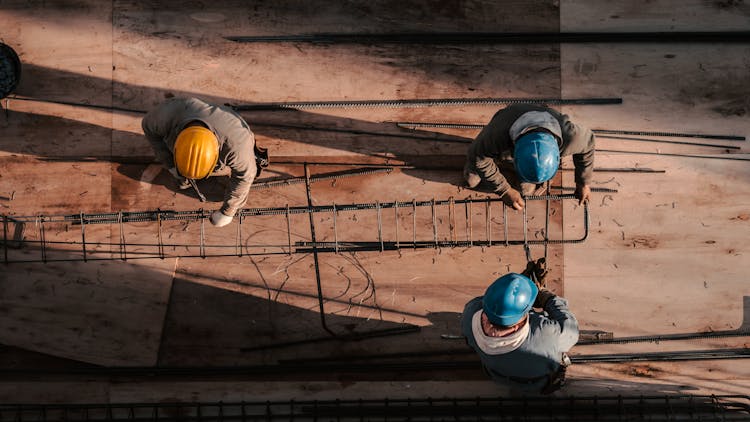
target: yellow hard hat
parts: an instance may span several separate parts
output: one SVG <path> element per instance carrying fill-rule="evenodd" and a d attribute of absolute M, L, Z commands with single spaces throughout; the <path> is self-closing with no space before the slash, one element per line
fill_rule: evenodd
<path fill-rule="evenodd" d="M 177 137 L 174 148 L 174 164 L 180 174 L 184 177 L 191 179 L 202 179 L 209 175 L 213 170 L 218 160 L 218 141 L 215 135 L 209 129 L 199 126 L 191 126 L 182 130 Z"/>

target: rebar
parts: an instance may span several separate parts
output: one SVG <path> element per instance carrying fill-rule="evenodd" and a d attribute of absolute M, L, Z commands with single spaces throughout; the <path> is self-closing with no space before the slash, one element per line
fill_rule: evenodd
<path fill-rule="evenodd" d="M 455 199 L 451 197 L 443 200 L 405 201 L 322 205 L 292 206 L 244 209 L 237 213 L 235 240 L 226 244 L 212 244 L 206 241 L 206 220 L 211 214 L 203 210 L 189 211 L 165 210 L 105 213 L 19 217 L 3 216 L 4 262 L 38 262 L 30 259 L 15 259 L 8 247 L 9 224 L 24 225 L 26 221 L 34 221 L 39 231 L 38 239 L 23 239 L 18 245 L 36 245 L 40 250 L 42 263 L 48 261 L 47 251 L 53 246 L 76 246 L 83 257 L 76 257 L 73 249 L 53 249 L 67 252 L 71 256 L 63 260 L 55 257 L 54 261 L 67 261 L 115 259 L 142 259 L 149 257 L 164 259 L 174 257 L 255 256 L 264 254 L 273 255 L 280 251 L 286 254 L 318 252 L 367 251 L 381 252 L 406 248 L 418 249 L 423 248 L 528 245 L 579 243 L 585 241 L 589 228 L 588 206 L 583 207 L 583 236 L 575 239 L 550 239 L 547 235 L 541 240 L 528 238 L 528 215 L 524 213 L 524 240 L 509 239 L 507 209 L 503 204 L 503 242 L 493 240 L 492 225 L 492 203 L 502 203 L 501 198 L 471 199 Z M 333 241 L 292 241 L 291 215 L 307 214 L 310 219 L 315 213 L 333 213 Z M 286 224 L 285 243 L 243 243 L 243 224 L 252 223 L 248 218 L 275 216 L 284 219 Z M 349 240 L 341 239 L 339 213 L 372 210 L 376 221 L 377 238 L 373 241 L 356 239 Z M 166 222 L 197 222 L 199 226 L 198 240 L 190 242 L 180 241 L 165 243 Z M 125 236 L 127 224 L 155 222 L 157 243 L 127 241 Z M 93 224 L 117 224 L 119 234 L 118 241 L 89 239 L 85 226 Z M 81 237 L 79 241 L 48 239 L 46 227 L 50 226 L 64 233 L 69 225 L 81 225 Z M 474 237 L 472 205 L 475 201 L 484 203 L 485 237 Z M 400 234 L 399 209 L 410 209 L 412 216 L 412 241 L 406 241 Z M 417 222 L 418 209 L 422 207 L 430 207 L 429 238 L 420 232 Z M 464 206 L 466 236 L 458 237 L 455 204 Z M 394 209 L 394 231 L 387 239 L 384 227 L 383 210 Z M 527 201 L 556 201 L 574 199 L 574 195 L 545 195 L 526 197 Z M 438 223 L 438 207 L 447 208 L 448 218 Z M 99 246 L 110 246 L 108 252 L 99 251 Z M 545 233 L 549 232 L 549 221 L 545 218 Z M 440 234 L 440 225 L 446 228 L 444 234 Z M 142 249 L 155 248 L 156 253 Z M 139 253 L 127 248 L 140 248 Z M 232 253 L 221 252 L 231 247 Z M 102 258 L 106 252 L 110 258 Z M 190 248 L 197 248 L 197 254 Z"/>
<path fill-rule="evenodd" d="M 622 98 L 594 98 L 576 99 L 542 98 L 537 99 L 529 98 L 436 98 L 434 99 L 398 99 L 376 100 L 340 101 L 310 101 L 288 102 L 278 102 L 232 105 L 233 109 L 237 111 L 267 111 L 291 109 L 309 109 L 342 108 L 352 109 L 367 108 L 420 108 L 456 106 L 489 106 L 519 104 L 577 105 L 598 105 L 621 104 Z"/>
<path fill-rule="evenodd" d="M 187 422 L 302 421 L 439 421 L 443 420 L 569 422 L 589 421 L 596 422 L 644 420 L 661 421 L 697 420 L 708 422 L 747 420 L 750 415 L 750 395 L 697 395 L 675 394 L 653 395 L 612 395 L 598 396 L 527 396 L 517 397 L 475 396 L 461 396 L 434 398 L 417 395 L 409 398 L 397 398 L 314 400 L 289 400 L 225 402 L 154 402 L 150 403 L 128 402 L 44 404 L 0 404 L 0 422 L 18 422 L 25 421 L 48 422 L 58 421 L 79 422 L 156 422 L 180 420 Z"/>
<path fill-rule="evenodd" d="M 326 316 L 324 306 L 324 299 L 321 280 L 319 264 L 318 251 L 317 246 L 313 246 L 312 248 L 317 289 L 320 319 L 322 328 L 332 336 L 335 337 L 336 333 L 331 330 L 327 325 L 326 320 Z M 305 180 L 308 208 L 313 207 L 311 192 L 309 167 L 305 164 L 304 168 L 305 174 Z M 309 218 L 311 239 L 316 244 L 316 237 L 314 217 L 314 213 L 308 213 Z"/>
<path fill-rule="evenodd" d="M 658 32 L 649 31 L 633 32 L 467 32 L 426 32 L 363 33 L 359 32 L 295 34 L 285 35 L 225 36 L 226 40 L 243 43 L 302 43 L 325 44 L 386 44 L 449 45 L 518 44 L 531 44 L 542 43 L 546 44 L 573 43 L 731 43 L 743 43 L 750 40 L 750 31 L 680 31 Z"/>
<path fill-rule="evenodd" d="M 707 139 L 738 141 L 744 141 L 747 139 L 743 136 L 733 135 L 707 134 L 687 133 L 660 131 L 637 131 L 625 130 L 603 129 L 592 129 L 593 133 L 605 135 L 629 135 L 642 136 L 675 137 Z M 383 122 L 386 123 L 391 123 L 404 128 L 439 128 L 462 129 L 481 129 L 485 127 L 485 124 L 465 123 L 439 122 L 400 122 Z"/>

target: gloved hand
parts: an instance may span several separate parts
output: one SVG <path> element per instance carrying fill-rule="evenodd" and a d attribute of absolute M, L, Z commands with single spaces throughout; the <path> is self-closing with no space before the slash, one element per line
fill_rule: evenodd
<path fill-rule="evenodd" d="M 546 287 L 546 276 L 548 273 L 546 266 L 546 261 L 543 256 L 536 261 L 528 262 L 526 269 L 521 273 L 532 279 L 540 290 Z"/>
<path fill-rule="evenodd" d="M 591 193 L 591 189 L 588 185 L 582 184 L 577 184 L 574 194 L 579 201 L 579 205 L 581 205 L 585 202 L 589 201 Z"/>
<path fill-rule="evenodd" d="M 544 288 L 540 289 L 534 302 L 533 307 L 536 308 L 544 309 L 549 300 L 557 296 L 555 294 Z"/>
<path fill-rule="evenodd" d="M 232 221 L 233 217 L 225 216 L 221 211 L 217 210 L 212 212 L 210 219 L 211 224 L 217 227 L 222 227 L 228 225 Z"/>
<path fill-rule="evenodd" d="M 501 197 L 504 204 L 517 210 L 522 210 L 524 206 L 524 201 L 521 195 L 518 191 L 513 188 L 509 188 Z"/>

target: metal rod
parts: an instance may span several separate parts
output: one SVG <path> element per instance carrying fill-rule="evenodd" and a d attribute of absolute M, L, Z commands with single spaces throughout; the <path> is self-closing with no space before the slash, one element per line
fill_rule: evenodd
<path fill-rule="evenodd" d="M 82 242 L 81 242 L 83 258 L 84 262 L 87 262 L 86 246 L 85 233 L 85 227 L 83 210 L 80 213 L 80 218 L 81 232 Z"/>
<path fill-rule="evenodd" d="M 750 161 L 750 157 L 745 157 L 744 154 L 736 154 L 743 156 L 737 157 L 733 154 L 724 154 L 720 156 L 690 154 L 666 153 L 657 152 L 639 151 L 612 150 L 608 149 L 596 149 L 597 152 L 630 154 L 651 155 L 665 156 L 690 158 L 709 159 L 731 160 L 738 161 Z"/>
<path fill-rule="evenodd" d="M 647 136 L 670 137 L 694 138 L 738 141 L 746 141 L 745 136 L 707 134 L 685 133 L 658 131 L 634 131 L 622 130 L 600 129 L 592 129 L 593 133 L 604 135 L 624 135 Z M 462 129 L 480 129 L 485 128 L 486 124 L 466 123 L 438 122 L 411 122 L 389 121 L 384 123 L 391 123 L 404 128 L 439 128 Z"/>
<path fill-rule="evenodd" d="M 742 148 L 740 146 L 732 145 L 725 145 L 705 143 L 701 143 L 680 141 L 666 140 L 647 138 L 638 138 L 621 136 L 609 135 L 598 135 L 597 138 L 602 139 L 611 139 L 631 141 L 635 141 L 656 143 L 660 143 L 682 145 L 702 147 L 709 147 L 720 148 L 728 150 L 739 150 Z"/>
<path fill-rule="evenodd" d="M 322 328 L 332 336 L 336 337 L 336 335 L 327 325 L 324 304 L 324 299 L 321 280 L 318 255 L 318 249 L 316 245 L 312 247 L 316 280 L 319 309 Z M 308 165 L 304 165 L 306 191 L 308 206 L 308 208 L 313 207 L 310 182 L 310 173 Z M 308 213 L 310 226 L 311 240 L 317 244 L 315 232 L 314 213 Z"/>
<path fill-rule="evenodd" d="M 291 231 L 290 222 L 290 208 L 288 204 L 286 206 L 286 214 L 285 212 L 287 228 L 288 248 L 288 252 L 291 256 L 292 252 Z"/>
<path fill-rule="evenodd" d="M 435 244 L 435 248 L 439 247 L 438 243 L 437 228 L 436 220 L 435 203 L 435 199 L 433 198 L 431 202 L 432 225 L 433 233 L 433 237 Z"/>
<path fill-rule="evenodd" d="M 338 241 L 337 220 L 337 214 L 336 205 L 334 201 L 333 206 L 333 215 L 334 237 L 335 251 L 337 255 L 339 252 L 338 245 L 339 247 Z"/>
<path fill-rule="evenodd" d="M 241 241 L 242 237 L 242 233 L 241 229 L 243 220 L 243 216 L 239 214 L 238 219 L 238 221 L 236 238 L 237 252 L 237 256 L 242 257 L 242 246 Z"/>
<path fill-rule="evenodd" d="M 400 248 L 399 233 L 399 223 L 398 206 L 398 202 L 394 200 L 394 207 L 395 227 L 395 234 L 396 244 L 397 248 Z"/>
<path fill-rule="evenodd" d="M 353 108 L 400 108 L 407 107 L 414 108 L 448 106 L 492 106 L 508 104 L 537 104 L 560 105 L 599 105 L 622 104 L 622 98 L 596 98 L 574 99 L 544 98 L 535 99 L 525 98 L 436 98 L 434 99 L 399 99 L 377 100 L 341 101 L 311 101 L 289 102 L 275 102 L 232 105 L 233 109 L 237 111 L 269 111 L 291 109 Z"/>
<path fill-rule="evenodd" d="M 744 136 L 730 135 L 704 134 L 657 131 L 633 131 L 623 130 L 601 129 L 593 129 L 592 131 L 597 134 L 629 135 L 646 136 L 680 137 L 689 138 L 712 139 L 720 140 L 743 141 L 747 140 Z"/>
<path fill-rule="evenodd" d="M 330 180 L 336 180 L 349 177 L 369 175 L 383 173 L 389 174 L 393 171 L 393 167 L 386 167 L 380 166 L 383 168 L 366 168 L 343 172 L 335 172 L 330 174 L 311 176 L 311 183 Z M 300 183 L 304 183 L 304 177 L 296 177 L 292 178 L 289 178 L 264 182 L 253 183 L 250 190 L 265 189 L 281 186 L 282 187 L 289 186 Z"/>
<path fill-rule="evenodd" d="M 449 225 L 449 230 L 450 238 L 454 243 L 456 242 L 455 225 L 455 203 L 452 195 L 449 199 L 448 213 Z"/>
<path fill-rule="evenodd" d="M 162 223 L 161 212 L 157 212 L 157 217 L 158 239 L 158 252 L 161 259 L 165 259 L 165 254 L 164 250 L 162 234 Z"/>
<path fill-rule="evenodd" d="M 412 204 L 412 213 L 413 219 L 412 217 L 413 223 L 413 243 L 415 250 L 416 248 L 417 243 L 416 236 L 416 209 L 417 211 L 416 203 L 416 199 L 413 199 Z"/>
<path fill-rule="evenodd" d="M 122 211 L 119 211 L 118 214 L 119 237 L 120 245 L 120 257 L 122 261 L 127 261 L 126 241 L 125 237 L 124 228 L 122 217 Z"/>
<path fill-rule="evenodd" d="M 485 44 L 570 43 L 709 43 L 743 43 L 750 40 L 750 31 L 721 31 L 659 32 L 654 31 L 624 32 L 526 32 L 519 33 L 509 32 L 426 32 L 356 33 L 322 33 L 279 35 L 241 36 L 228 36 L 223 38 L 231 41 L 245 43 L 299 43 L 384 44 Z"/>
<path fill-rule="evenodd" d="M 46 263 L 47 262 L 45 238 L 44 223 L 44 217 L 40 216 L 37 221 L 39 226 L 40 243 L 40 247 L 42 262 Z"/>
<path fill-rule="evenodd" d="M 381 253 L 384 249 L 383 248 L 382 225 L 382 222 L 381 209 L 379 201 L 376 201 L 377 222 L 378 238 L 381 248 Z"/>

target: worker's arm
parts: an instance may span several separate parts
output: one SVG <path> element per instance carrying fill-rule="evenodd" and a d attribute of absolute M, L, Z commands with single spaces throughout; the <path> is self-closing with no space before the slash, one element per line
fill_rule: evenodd
<path fill-rule="evenodd" d="M 240 210 L 247 200 L 250 188 L 254 180 L 257 171 L 253 146 L 254 146 L 254 140 L 251 134 L 248 142 L 239 143 L 226 155 L 226 165 L 231 168 L 230 182 L 225 194 L 225 200 L 220 210 L 222 214 L 232 217 Z"/>
<path fill-rule="evenodd" d="M 594 176 L 594 151 L 596 147 L 596 141 L 593 132 L 588 128 L 566 121 L 563 130 L 563 135 L 568 137 L 573 154 L 573 164 L 575 167 L 576 197 L 581 202 L 587 200 L 591 194 L 591 181 Z"/>
<path fill-rule="evenodd" d="M 547 313 L 550 319 L 545 321 L 545 325 L 554 324 L 554 329 L 558 334 L 559 349 L 564 352 L 568 350 L 577 343 L 579 336 L 578 322 L 574 316 L 570 311 L 568 307 L 567 300 L 558 296 L 552 296 L 546 302 L 544 309 Z"/>
<path fill-rule="evenodd" d="M 142 128 L 145 136 L 151 145 L 158 161 L 162 163 L 167 169 L 174 168 L 174 163 L 173 154 L 165 142 L 165 139 L 168 135 L 171 129 L 169 126 L 170 119 L 166 118 L 165 114 L 160 107 L 148 113 L 142 120 Z"/>

